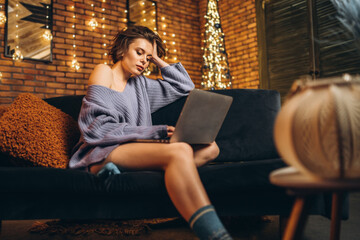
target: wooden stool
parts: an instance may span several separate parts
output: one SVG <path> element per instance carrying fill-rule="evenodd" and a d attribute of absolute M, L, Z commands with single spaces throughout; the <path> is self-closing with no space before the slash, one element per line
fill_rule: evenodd
<path fill-rule="evenodd" d="M 332 193 L 331 231 L 330 238 L 332 240 L 339 240 L 340 238 L 341 209 L 344 192 L 353 191 L 360 191 L 360 179 L 353 180 L 338 179 L 340 180 L 326 180 L 309 176 L 302 173 L 292 167 L 287 167 L 273 171 L 270 175 L 270 182 L 275 185 L 286 188 L 289 194 L 292 194 L 296 196 L 292 211 L 283 236 L 283 240 L 290 240 L 301 239 L 302 233 L 307 219 L 307 215 L 309 208 L 309 199 L 315 194 L 326 192 Z"/>

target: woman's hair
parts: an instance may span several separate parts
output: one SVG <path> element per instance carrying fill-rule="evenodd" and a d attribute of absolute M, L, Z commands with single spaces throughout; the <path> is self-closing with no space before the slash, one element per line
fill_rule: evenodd
<path fill-rule="evenodd" d="M 166 55 L 165 51 L 165 47 L 160 37 L 154 32 L 145 26 L 141 26 L 133 25 L 120 31 L 114 38 L 111 47 L 109 51 L 109 55 L 111 55 L 114 64 L 122 59 L 123 55 L 128 51 L 129 45 L 137 39 L 140 38 L 148 40 L 152 44 L 156 41 L 158 57 L 162 57 Z"/>

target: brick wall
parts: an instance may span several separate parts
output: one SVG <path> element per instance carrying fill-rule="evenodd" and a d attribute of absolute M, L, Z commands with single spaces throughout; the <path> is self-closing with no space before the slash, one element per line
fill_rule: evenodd
<path fill-rule="evenodd" d="M 0 71 L 2 75 L 0 82 L 0 104 L 10 104 L 17 95 L 23 92 L 31 92 L 42 98 L 66 95 L 84 94 L 86 90 L 87 80 L 94 66 L 105 61 L 104 56 L 105 48 L 102 43 L 109 43 L 116 32 L 126 26 L 125 16 L 126 0 L 106 0 L 106 4 L 101 0 L 94 0 L 96 16 L 101 16 L 105 7 L 105 30 L 99 27 L 94 30 L 87 26 L 87 22 L 91 19 L 92 8 L 87 1 L 81 0 L 72 1 L 60 0 L 53 0 L 53 63 L 45 63 L 27 60 L 20 62 L 13 62 L 11 58 L 4 57 L 4 26 L 0 26 L 1 51 L 0 58 Z M 198 88 L 201 82 L 201 70 L 202 60 L 201 39 L 204 31 L 205 15 L 207 0 L 183 0 L 180 5 L 177 0 L 157 0 L 158 28 L 159 34 L 166 40 L 169 51 L 168 63 L 181 61 L 189 73 Z M 225 41 L 234 88 L 257 88 L 259 84 L 258 70 L 255 7 L 255 0 L 240 1 L 236 0 L 220 0 L 219 7 L 223 30 L 226 36 Z M 76 55 L 81 67 L 77 72 L 71 66 L 73 51 L 73 37 L 74 30 L 76 34 Z M 0 0 L 1 5 L 5 5 L 5 0 Z M 76 19 L 72 18 L 74 10 L 76 14 Z M 76 26 L 76 31 L 72 28 L 74 22 Z M 99 18 L 97 22 L 104 23 Z M 75 3 L 75 10 L 71 8 Z M 105 32 L 106 38 L 102 37 Z"/>

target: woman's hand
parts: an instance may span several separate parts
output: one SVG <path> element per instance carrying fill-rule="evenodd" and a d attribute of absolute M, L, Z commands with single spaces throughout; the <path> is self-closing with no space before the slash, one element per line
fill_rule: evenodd
<path fill-rule="evenodd" d="M 167 126 L 167 136 L 170 137 L 172 136 L 175 130 L 175 127 L 171 126 Z"/>
<path fill-rule="evenodd" d="M 150 60 L 152 62 L 160 68 L 164 67 L 169 65 L 158 56 L 157 47 L 156 41 L 154 41 L 153 46 L 153 51 L 152 56 Z"/>

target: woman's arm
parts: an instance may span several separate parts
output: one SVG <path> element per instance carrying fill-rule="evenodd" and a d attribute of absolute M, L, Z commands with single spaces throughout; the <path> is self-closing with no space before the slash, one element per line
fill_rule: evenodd
<path fill-rule="evenodd" d="M 154 139 L 166 137 L 168 134 L 168 129 L 166 125 L 146 126 L 133 126 L 123 121 L 121 115 L 118 115 L 117 111 L 108 107 L 105 100 L 107 96 L 103 95 L 108 92 L 103 92 L 100 86 L 93 86 L 89 88 L 92 95 L 90 98 L 84 97 L 78 123 L 83 139 L 88 145 L 99 146 L 109 146 L 137 139 Z M 93 96 L 96 95 L 96 98 Z"/>

